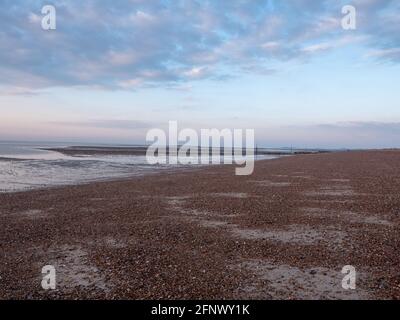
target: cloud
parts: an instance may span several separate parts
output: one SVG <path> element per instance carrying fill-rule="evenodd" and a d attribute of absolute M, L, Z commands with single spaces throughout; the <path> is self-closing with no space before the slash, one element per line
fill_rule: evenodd
<path fill-rule="evenodd" d="M 370 57 L 383 58 L 394 61 L 400 61 L 400 47 L 396 48 L 384 49 L 370 51 L 370 52 L 366 55 Z"/>
<path fill-rule="evenodd" d="M 39 94 L 38 91 L 32 90 L 22 87 L 15 86 L 11 87 L 1 87 L 0 85 L 0 95 L 9 96 L 33 96 Z"/>
<path fill-rule="evenodd" d="M 59 126 L 78 127 L 96 128 L 111 129 L 126 129 L 130 130 L 143 129 L 148 129 L 153 128 L 155 124 L 137 120 L 117 119 L 96 119 L 98 120 L 76 121 L 72 122 L 62 121 L 55 121 L 48 124 L 50 124 Z"/>
<path fill-rule="evenodd" d="M 286 144 L 292 144 L 302 146 L 313 146 L 343 148 L 385 148 L 400 147 L 400 122 L 357 121 L 351 122 L 344 122 L 320 124 L 315 124 L 299 126 L 286 126 L 282 128 L 288 138 L 285 140 Z"/>
<path fill-rule="evenodd" d="M 224 79 L 233 75 L 226 72 L 230 68 L 247 72 L 260 70 L 267 74 L 274 69 L 274 63 L 308 58 L 329 50 L 334 50 L 354 42 L 343 40 L 352 38 L 340 27 L 341 7 L 345 1 L 328 1 L 301 0 L 283 1 L 266 0 L 242 1 L 220 0 L 191 1 L 139 0 L 132 1 L 96 0 L 74 1 L 58 0 L 52 1 L 57 10 L 57 31 L 45 31 L 41 29 L 41 8 L 48 2 L 43 0 L 2 0 L 0 14 L 0 85 L 23 88 L 27 91 L 56 86 L 94 86 L 106 89 L 134 90 L 143 86 L 178 86 L 205 79 Z M 400 62 L 399 2 L 388 0 L 353 0 L 358 16 L 358 29 L 352 32 L 353 39 L 361 39 L 369 58 Z"/>

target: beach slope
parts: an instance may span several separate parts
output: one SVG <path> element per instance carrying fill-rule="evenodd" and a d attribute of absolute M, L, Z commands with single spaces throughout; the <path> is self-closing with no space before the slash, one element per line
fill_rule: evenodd
<path fill-rule="evenodd" d="M 294 156 L 256 162 L 254 175 L 234 176 L 234 166 L 214 166 L 188 172 L 164 173 L 115 181 L 0 195 L 0 299 L 63 299 L 72 298 L 98 299 L 340 299 L 400 299 L 400 214 L 400 151 L 363 151 Z M 57 283 L 56 290 L 43 291 L 41 270 L 46 264 L 56 267 Z M 356 288 L 347 290 L 342 287 L 342 267 L 352 265 L 356 271 Z"/>

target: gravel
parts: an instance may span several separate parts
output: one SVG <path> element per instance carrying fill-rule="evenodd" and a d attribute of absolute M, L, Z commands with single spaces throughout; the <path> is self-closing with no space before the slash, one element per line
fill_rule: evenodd
<path fill-rule="evenodd" d="M 0 299 L 318 299 L 400 299 L 400 213 L 400 151 L 366 151 L 293 156 L 256 162 L 254 175 L 235 176 L 233 166 L 212 166 L 190 172 L 184 171 L 81 185 L 0 195 Z M 41 288 L 42 267 L 50 264 L 57 268 L 57 289 L 46 291 Z M 340 272 L 345 265 L 355 266 L 357 273 L 356 290 L 345 290 L 340 286 L 344 275 Z"/>

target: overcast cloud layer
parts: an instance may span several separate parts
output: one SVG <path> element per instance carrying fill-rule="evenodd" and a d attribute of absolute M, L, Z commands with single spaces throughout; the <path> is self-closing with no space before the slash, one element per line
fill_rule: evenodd
<path fill-rule="evenodd" d="M 388 0 L 327 1 L 305 0 L 275 1 L 271 0 L 234 1 L 230 0 L 197 1 L 141 0 L 118 0 L 52 1 L 57 10 L 57 31 L 45 31 L 41 29 L 41 8 L 49 1 L 27 0 L 1 0 L 0 23 L 0 87 L 9 92 L 22 93 L 55 86 L 84 86 L 108 89 L 135 89 L 145 86 L 170 86 L 200 79 L 225 79 L 243 72 L 268 74 L 278 72 L 277 63 L 291 61 L 307 62 L 319 53 L 356 43 L 363 49 L 365 57 L 395 63 L 400 62 L 400 2 Z M 343 30 L 340 25 L 341 9 L 344 4 L 353 4 L 357 10 L 357 32 Z"/>

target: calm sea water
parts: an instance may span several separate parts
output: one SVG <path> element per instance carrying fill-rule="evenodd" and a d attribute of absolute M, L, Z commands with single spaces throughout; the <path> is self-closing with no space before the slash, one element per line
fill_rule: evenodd
<path fill-rule="evenodd" d="M 175 170 L 181 168 L 186 168 L 189 166 L 173 165 L 149 165 L 146 160 L 145 156 L 126 156 L 118 155 L 96 156 L 75 157 L 63 155 L 57 152 L 42 150 L 39 148 L 60 147 L 65 147 L 69 144 L 51 143 L 17 142 L 0 142 L 0 192 L 11 192 L 55 186 L 83 183 L 93 181 L 124 177 L 143 175 L 166 170 Z M 263 156 L 262 158 L 277 158 L 274 156 Z"/>
<path fill-rule="evenodd" d="M 59 147 L 69 146 L 65 144 L 43 143 L 20 143 L 0 142 L 0 192 L 9 192 L 40 188 L 51 186 L 66 185 L 113 178 L 141 175 L 162 170 L 171 169 L 171 166 L 154 166 L 148 165 L 144 156 L 121 156 L 117 155 L 103 156 L 92 156 L 78 157 L 66 156 L 56 152 L 41 150 L 38 148 Z"/>

